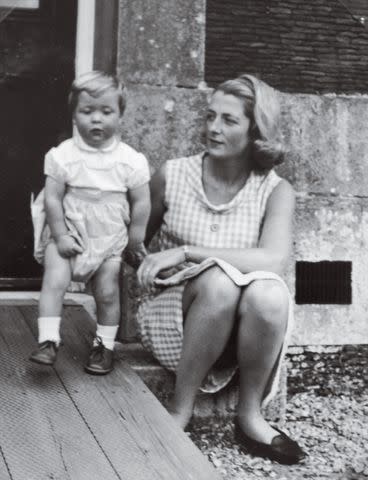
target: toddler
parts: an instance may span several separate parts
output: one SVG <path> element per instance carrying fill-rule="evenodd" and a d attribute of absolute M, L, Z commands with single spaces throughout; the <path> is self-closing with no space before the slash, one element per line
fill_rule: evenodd
<path fill-rule="evenodd" d="M 113 349 L 120 319 L 119 276 L 123 250 L 130 251 L 130 258 L 139 261 L 145 253 L 143 242 L 150 209 L 148 162 L 145 156 L 119 140 L 120 125 L 126 102 L 124 87 L 117 78 L 101 72 L 94 71 L 82 75 L 74 81 L 69 97 L 74 129 L 73 137 L 46 153 L 44 170 L 46 177 L 45 187 L 31 207 L 35 238 L 35 259 L 45 266 L 39 303 L 38 333 L 38 349 L 31 354 L 30 360 L 43 365 L 53 365 L 60 343 L 60 327 L 63 298 L 71 280 L 90 282 L 97 309 L 97 326 L 96 337 L 85 369 L 89 374 L 104 375 L 113 370 Z"/>

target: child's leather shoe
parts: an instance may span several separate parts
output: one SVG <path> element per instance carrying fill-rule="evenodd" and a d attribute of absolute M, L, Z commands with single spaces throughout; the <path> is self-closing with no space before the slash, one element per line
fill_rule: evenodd
<path fill-rule="evenodd" d="M 85 366 L 85 371 L 90 374 L 97 375 L 104 375 L 110 373 L 113 369 L 113 364 L 114 360 L 113 355 L 113 351 L 105 347 L 99 337 L 96 337 L 97 343 L 91 350 L 89 358 L 87 363 Z"/>
<path fill-rule="evenodd" d="M 58 345 L 54 341 L 46 340 L 38 345 L 38 349 L 36 350 L 30 355 L 29 360 L 36 363 L 44 365 L 49 365 L 49 366 L 53 365 L 56 359 L 58 349 Z"/>

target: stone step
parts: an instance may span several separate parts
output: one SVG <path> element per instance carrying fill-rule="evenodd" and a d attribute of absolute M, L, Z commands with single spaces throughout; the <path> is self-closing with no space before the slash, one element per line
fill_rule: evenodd
<path fill-rule="evenodd" d="M 127 361 L 130 365 L 142 379 L 163 405 L 167 406 L 173 392 L 175 378 L 174 374 L 166 370 L 154 359 L 150 353 L 143 349 L 140 343 L 134 342 L 116 342 L 115 347 L 117 358 Z M 206 418 L 211 416 L 230 417 L 235 416 L 238 396 L 238 390 L 235 377 L 226 388 L 215 394 L 198 393 L 194 411 L 194 417 Z M 285 418 L 286 404 L 286 368 L 284 367 L 281 375 L 279 392 L 272 402 L 266 408 L 264 414 L 267 419 L 282 424 Z M 39 292 L 0 292 L 0 301 L 16 305 L 23 304 L 32 305 L 37 303 L 39 298 Z M 94 321 L 96 321 L 95 304 L 92 296 L 75 292 L 66 294 L 64 304 L 69 305 L 79 305 L 83 307 Z"/>
<path fill-rule="evenodd" d="M 175 377 L 173 373 L 166 370 L 139 343 L 124 343 L 116 342 L 115 346 L 116 358 L 127 362 L 142 379 L 164 406 L 167 406 L 170 398 L 173 392 Z M 194 411 L 194 417 L 201 418 L 205 418 L 213 416 L 224 417 L 231 417 L 235 416 L 238 394 L 237 380 L 236 377 L 226 388 L 215 394 L 198 393 Z M 281 375 L 279 392 L 273 400 L 269 403 L 264 412 L 265 417 L 269 420 L 281 424 L 284 422 L 286 406 L 286 371 L 284 367 Z"/>

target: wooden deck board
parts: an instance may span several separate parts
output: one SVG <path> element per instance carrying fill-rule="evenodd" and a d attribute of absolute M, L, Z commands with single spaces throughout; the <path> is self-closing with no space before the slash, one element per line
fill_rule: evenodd
<path fill-rule="evenodd" d="M 54 369 L 35 366 L 39 371 L 56 371 L 56 376 L 90 435 L 117 476 L 101 475 L 83 477 L 75 476 L 71 478 L 78 480 L 86 478 L 90 480 L 99 479 L 109 480 L 114 478 L 141 480 L 215 480 L 220 478 L 215 470 L 185 434 L 178 429 L 166 411 L 131 368 L 118 361 L 115 370 L 107 376 L 97 377 L 88 375 L 83 372 L 83 366 L 87 358 L 94 329 L 92 320 L 84 310 L 76 307 L 66 308 L 62 326 L 63 346 L 60 350 Z M 37 310 L 34 306 L 18 306 L 18 311 L 30 328 L 28 335 L 35 334 Z M 50 397 L 49 386 L 45 385 L 46 396 Z M 24 354 L 25 363 L 29 351 Z M 92 465 L 100 461 L 96 458 Z"/>
<path fill-rule="evenodd" d="M 4 456 L 0 446 L 0 478 L 6 480 L 11 477 L 10 476 L 10 475 L 6 465 Z"/>
<path fill-rule="evenodd" d="M 119 478 L 78 412 L 69 394 L 53 369 L 40 367 L 29 362 L 27 357 L 35 345 L 35 340 L 24 320 L 23 316 L 18 307 L 0 307 L 0 363 L 0 375 L 2 387 L 0 391 L 0 446 L 9 471 L 9 476 L 5 477 L 14 480 L 38 480 L 43 479 L 88 480 L 100 478 L 115 480 Z"/>

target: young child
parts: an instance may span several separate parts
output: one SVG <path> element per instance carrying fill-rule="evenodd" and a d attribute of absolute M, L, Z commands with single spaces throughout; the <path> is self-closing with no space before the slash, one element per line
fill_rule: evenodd
<path fill-rule="evenodd" d="M 120 318 L 119 281 L 122 254 L 126 246 L 130 253 L 130 258 L 140 259 L 144 254 L 143 240 L 150 211 L 149 180 L 149 167 L 145 156 L 119 140 L 119 129 L 126 102 L 124 87 L 116 77 L 95 71 L 84 74 L 74 81 L 69 98 L 74 128 L 74 136 L 46 153 L 44 170 L 46 177 L 45 187 L 32 206 L 32 213 L 35 232 L 35 258 L 45 266 L 39 303 L 38 332 L 38 349 L 30 355 L 30 361 L 50 366 L 54 363 L 60 343 L 60 327 L 63 298 L 71 280 L 90 282 L 97 309 L 97 326 L 96 337 L 85 369 L 88 373 L 100 375 L 109 373 L 113 368 L 113 348 Z M 37 214 L 37 205 L 45 208 L 44 225 L 41 216 Z"/>

